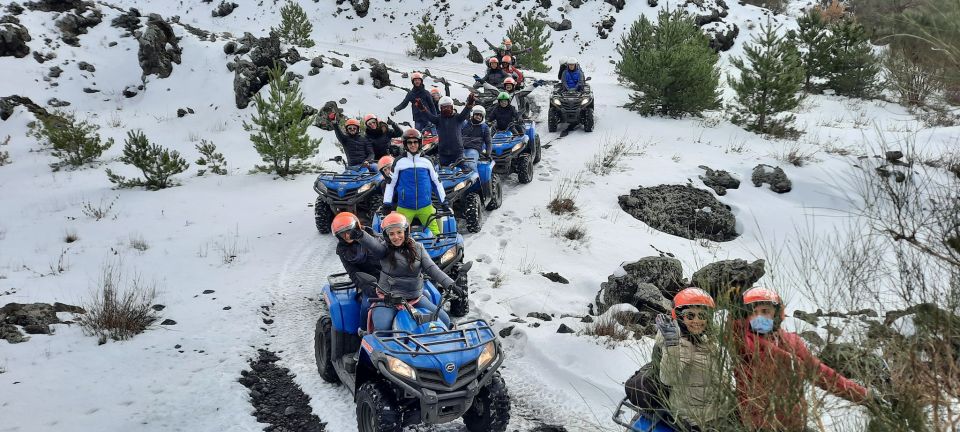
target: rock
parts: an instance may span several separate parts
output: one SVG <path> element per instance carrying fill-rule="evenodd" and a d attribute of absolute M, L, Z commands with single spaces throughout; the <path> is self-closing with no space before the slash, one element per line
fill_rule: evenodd
<path fill-rule="evenodd" d="M 592 323 L 594 322 L 594 318 L 590 315 L 585 315 L 581 320 L 582 323 Z"/>
<path fill-rule="evenodd" d="M 216 291 L 211 289 L 207 289 L 202 291 L 202 294 L 211 294 L 215 292 Z"/>
<path fill-rule="evenodd" d="M 343 112 L 338 107 L 336 101 L 327 101 L 321 109 L 315 119 L 314 125 L 322 130 L 331 131 L 334 125 L 335 124 L 328 119 L 328 114 L 333 113 L 339 115 Z"/>
<path fill-rule="evenodd" d="M 54 66 L 49 69 L 48 76 L 52 78 L 59 78 L 63 71 L 60 67 L 56 66 Z"/>
<path fill-rule="evenodd" d="M 160 78 L 169 77 L 173 70 L 173 64 L 180 64 L 182 51 L 178 44 L 179 39 L 174 33 L 169 23 L 165 22 L 161 16 L 156 14 L 149 14 L 146 28 L 138 40 L 139 46 L 138 59 L 143 75 L 156 75 Z"/>
<path fill-rule="evenodd" d="M 886 151 L 885 154 L 885 159 L 890 162 L 897 162 L 901 160 L 899 159 L 902 159 L 904 155 L 902 151 Z"/>
<path fill-rule="evenodd" d="M 730 50 L 739 34 L 739 28 L 736 24 L 723 21 L 712 22 L 701 27 L 704 33 L 708 38 L 710 47 L 718 52 Z"/>
<path fill-rule="evenodd" d="M 180 118 L 181 118 L 187 115 L 187 111 L 181 108 L 180 107 L 177 111 L 177 117 Z"/>
<path fill-rule="evenodd" d="M 230 306 L 226 306 L 221 309 L 227 311 L 232 309 L 232 307 Z"/>
<path fill-rule="evenodd" d="M 357 65 L 352 63 L 350 67 L 350 70 L 353 72 L 359 71 L 360 70 L 358 66 Z"/>
<path fill-rule="evenodd" d="M 286 62 L 291 65 L 303 60 L 304 59 L 296 48 L 292 47 L 287 50 L 284 56 Z"/>
<path fill-rule="evenodd" d="M 515 325 L 512 325 L 505 327 L 498 332 L 500 333 L 498 333 L 501 338 L 505 338 L 510 336 L 515 328 Z"/>
<path fill-rule="evenodd" d="M 231 14 L 239 5 L 235 3 L 223 1 L 218 5 L 218 7 L 211 12 L 211 17 L 225 17 Z"/>
<path fill-rule="evenodd" d="M 627 0 L 604 0 L 604 2 L 610 4 L 615 8 L 617 12 L 619 12 L 624 8 L 626 1 Z"/>
<path fill-rule="evenodd" d="M 548 314 L 541 312 L 531 312 L 527 314 L 527 317 L 541 319 L 539 320 L 546 321 L 552 321 L 552 317 Z"/>
<path fill-rule="evenodd" d="M 91 9 L 82 15 L 75 13 L 71 13 L 63 14 L 55 23 L 56 27 L 60 30 L 62 34 L 61 38 L 66 43 L 73 46 L 79 46 L 79 41 L 78 36 L 87 33 L 87 29 L 93 27 L 102 22 L 102 15 L 100 11 L 96 9 Z"/>
<path fill-rule="evenodd" d="M 320 70 L 317 68 L 312 68 L 308 71 L 308 75 L 310 76 L 314 76 L 319 74 Z"/>
<path fill-rule="evenodd" d="M 451 45 L 450 50 L 450 51 L 452 54 L 456 54 L 459 52 L 460 46 L 458 45 Z"/>
<path fill-rule="evenodd" d="M 274 320 L 269 318 L 263 318 L 262 320 L 264 324 L 269 325 L 270 325 L 274 323 Z"/>
<path fill-rule="evenodd" d="M 439 46 L 436 51 L 435 53 L 435 57 L 439 58 L 444 56 L 448 53 L 448 49 L 444 46 Z"/>
<path fill-rule="evenodd" d="M 754 169 L 752 173 L 751 179 L 755 187 L 759 187 L 764 183 L 768 183 L 772 191 L 779 193 L 784 193 L 789 192 L 792 188 L 792 183 L 787 177 L 784 171 L 779 167 L 773 167 L 763 164 L 759 164 Z"/>
<path fill-rule="evenodd" d="M 80 13 L 86 10 L 87 6 L 91 4 L 80 0 L 39 0 L 23 3 L 27 8 L 33 11 L 54 12 L 64 12 L 72 10 L 75 10 Z"/>
<path fill-rule="evenodd" d="M 736 221 L 730 207 L 720 202 L 711 193 L 686 185 L 662 185 L 646 188 L 642 187 L 631 190 L 629 195 L 619 196 L 620 207 L 632 216 L 644 222 L 657 230 L 688 239 L 696 239 L 703 238 L 719 242 L 732 240 L 738 236 L 736 229 Z"/>
<path fill-rule="evenodd" d="M 607 282 L 602 283 L 595 300 L 598 309 L 596 314 L 601 314 L 607 311 L 611 305 L 625 303 L 630 304 L 642 311 L 654 311 L 658 313 L 663 313 L 669 311 L 671 304 L 656 285 L 644 282 L 640 282 L 628 275 L 623 276 L 609 276 Z"/>
<path fill-rule="evenodd" d="M 19 15 L 23 13 L 24 9 L 21 5 L 16 2 L 11 2 L 6 8 L 6 12 L 11 14 L 12 15 Z"/>
<path fill-rule="evenodd" d="M 127 33 L 121 36 L 132 36 L 141 26 L 141 13 L 135 8 L 130 8 L 126 13 L 114 18 L 111 22 L 111 26 L 113 27 L 125 29 Z"/>
<path fill-rule="evenodd" d="M 726 293 L 733 288 L 738 288 L 737 293 L 744 291 L 755 284 L 765 273 L 765 261 L 760 259 L 751 263 L 741 259 L 723 260 L 708 264 L 694 273 L 691 277 L 691 285 L 706 290 L 716 297 Z"/>
<path fill-rule="evenodd" d="M 343 62 L 343 61 L 337 58 L 331 57 L 329 61 L 331 65 L 338 68 L 342 68 L 344 63 Z"/>
<path fill-rule="evenodd" d="M 101 91 L 98 89 L 91 88 L 87 87 L 86 87 L 82 89 L 82 91 L 89 94 L 98 93 Z"/>
<path fill-rule="evenodd" d="M 821 327 L 825 330 L 826 330 L 829 335 L 835 338 L 839 338 L 842 334 L 843 333 L 841 329 L 837 327 L 828 324 Z"/>
<path fill-rule="evenodd" d="M 56 313 L 67 312 L 65 313 L 83 314 L 87 312 L 81 307 L 73 305 L 66 304 L 58 302 L 53 303 L 54 312 Z"/>
<path fill-rule="evenodd" d="M 27 44 L 32 39 L 26 28 L 18 24 L 8 23 L 0 24 L 0 57 L 9 56 L 18 58 L 22 58 L 30 54 L 31 50 Z"/>
<path fill-rule="evenodd" d="M 174 320 L 170 319 L 165 319 L 159 324 L 166 326 L 175 325 L 178 323 Z"/>
<path fill-rule="evenodd" d="M 131 85 L 124 88 L 123 92 L 122 90 L 122 95 L 127 98 L 131 98 L 137 95 L 138 94 L 138 90 L 136 86 Z"/>
<path fill-rule="evenodd" d="M 352 6 L 358 17 L 362 18 L 366 16 L 369 10 L 370 4 L 370 0 L 349 0 Z"/>
<path fill-rule="evenodd" d="M 313 58 L 310 63 L 310 66 L 314 68 L 322 68 L 324 63 L 322 58 L 323 57 L 320 56 Z"/>
<path fill-rule="evenodd" d="M 388 69 L 385 64 L 379 62 L 372 65 L 370 69 L 370 75 L 373 87 L 379 89 L 392 84 Z"/>
<path fill-rule="evenodd" d="M 0 308 L 0 322 L 8 324 L 23 326 L 47 326 L 51 324 L 57 324 L 62 322 L 57 317 L 53 305 L 42 303 L 23 304 L 17 303 L 10 303 Z"/>
<path fill-rule="evenodd" d="M 713 189 L 718 195 L 722 196 L 726 194 L 727 189 L 739 189 L 740 181 L 732 176 L 729 172 L 722 170 L 714 170 L 706 166 L 701 165 L 700 168 L 705 170 L 705 174 L 698 177 L 703 181 L 705 185 Z"/>
<path fill-rule="evenodd" d="M 48 119 L 54 116 L 47 111 L 42 107 L 34 102 L 29 98 L 16 95 L 12 95 L 4 97 L 0 97 L 0 120 L 7 120 L 13 113 L 14 108 L 17 106 L 22 106 L 39 119 Z"/>
<path fill-rule="evenodd" d="M 650 256 L 652 257 L 645 257 L 633 262 L 627 263 L 622 266 L 628 277 L 635 283 L 649 283 L 654 285 L 667 296 L 671 297 L 682 289 L 686 287 L 686 282 L 682 276 L 682 265 L 678 259 L 670 257 Z"/>
<path fill-rule="evenodd" d="M 252 42 L 244 45 L 249 46 L 249 57 L 251 62 L 256 66 L 270 68 L 276 63 L 280 63 L 282 55 L 280 40 L 278 35 L 275 31 L 271 31 L 267 37 L 261 38 L 253 38 Z"/>
<path fill-rule="evenodd" d="M 552 1 L 550 0 L 538 0 L 538 3 L 541 8 L 545 9 L 549 9 L 552 5 Z"/>
<path fill-rule="evenodd" d="M 269 80 L 269 67 L 265 66 L 257 66 L 252 62 L 245 60 L 239 60 L 235 68 L 234 86 L 235 100 L 237 108 L 246 108 L 253 97 L 261 88 L 268 84 Z M 283 62 L 279 64 L 285 65 Z"/>
<path fill-rule="evenodd" d="M 612 30 L 614 25 L 615 25 L 616 20 L 614 16 L 609 16 L 600 21 L 600 27 L 607 30 Z"/>
<path fill-rule="evenodd" d="M 647 0 L 648 5 L 651 7 L 657 7 L 658 5 L 658 0 Z"/>
<path fill-rule="evenodd" d="M 568 280 L 555 272 L 549 272 L 545 273 L 540 274 L 553 282 L 564 284 L 569 284 Z"/>
<path fill-rule="evenodd" d="M 569 3 L 571 7 L 576 9 L 583 5 L 584 1 L 585 0 L 570 0 L 570 3 Z"/>
<path fill-rule="evenodd" d="M 557 331 L 557 333 L 565 334 L 574 333 L 576 332 L 565 324 L 561 323 Z"/>
<path fill-rule="evenodd" d="M 36 324 L 31 324 L 29 325 L 24 325 L 23 328 L 24 332 L 28 334 L 48 334 L 48 335 L 53 333 L 51 329 L 48 325 Z"/>
<path fill-rule="evenodd" d="M 483 56 L 479 50 L 472 42 L 468 41 L 468 50 L 467 59 L 473 63 L 480 64 L 484 63 L 484 59 Z"/>
<path fill-rule="evenodd" d="M 29 340 L 29 337 L 24 336 L 16 326 L 11 324 L 0 322 L 0 339 L 6 340 L 11 344 L 23 342 Z"/>
<path fill-rule="evenodd" d="M 821 336 L 816 332 L 811 330 L 807 330 L 800 333 L 799 335 L 806 341 L 811 345 L 818 347 L 822 347 L 825 342 Z"/>
<path fill-rule="evenodd" d="M 95 67 L 91 64 L 84 61 L 82 61 L 78 63 L 78 65 L 79 69 L 85 71 L 92 73 L 96 71 Z"/>
<path fill-rule="evenodd" d="M 568 19 L 564 19 L 559 23 L 551 21 L 547 21 L 547 25 L 552 29 L 559 32 L 569 30 L 572 28 L 572 22 Z"/>
<path fill-rule="evenodd" d="M 223 50 L 226 55 L 231 55 L 235 53 L 237 49 L 238 45 L 235 41 L 228 41 L 224 46 Z"/>
<path fill-rule="evenodd" d="M 66 101 L 59 100 L 58 98 L 52 98 L 47 101 L 48 105 L 53 107 L 58 108 L 69 106 L 71 105 L 71 103 Z"/>
<path fill-rule="evenodd" d="M 890 376 L 890 371 L 883 359 L 876 354 L 868 347 L 861 344 L 845 343 L 838 343 L 834 342 L 823 347 L 818 355 L 822 362 L 846 377 L 851 378 L 865 384 L 869 387 L 875 387 L 888 380 Z"/>

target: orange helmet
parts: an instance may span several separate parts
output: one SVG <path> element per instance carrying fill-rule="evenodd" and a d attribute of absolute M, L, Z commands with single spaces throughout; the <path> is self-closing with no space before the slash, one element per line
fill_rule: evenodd
<path fill-rule="evenodd" d="M 374 114 L 371 113 L 366 115 L 363 118 L 363 123 L 365 124 L 369 122 L 371 120 L 378 120 L 377 116 Z"/>
<path fill-rule="evenodd" d="M 774 291 L 763 287 L 755 287 L 748 290 L 743 293 L 743 305 L 750 306 L 757 303 L 769 303 L 775 306 L 779 311 L 781 320 L 785 319 L 785 309 L 784 309 L 781 297 Z"/>
<path fill-rule="evenodd" d="M 430 89 L 430 93 L 433 94 L 440 95 L 440 91 L 439 88 L 435 87 L 433 87 Z"/>
<path fill-rule="evenodd" d="M 349 118 L 345 123 L 345 127 L 354 126 L 358 128 L 360 127 L 360 121 L 354 118 Z"/>
<path fill-rule="evenodd" d="M 691 288 L 693 287 L 684 289 L 677 293 L 673 300 L 673 308 L 671 312 L 673 318 L 677 320 L 677 310 L 685 307 L 694 306 L 702 306 L 711 308 L 715 308 L 715 302 L 709 293 L 699 288 Z"/>
<path fill-rule="evenodd" d="M 380 169 L 382 169 L 389 166 L 392 166 L 394 162 L 394 158 L 393 157 L 389 155 L 385 155 L 379 159 L 377 164 Z"/>
<path fill-rule="evenodd" d="M 504 85 L 509 84 L 516 85 L 516 81 L 511 77 L 507 77 L 503 82 Z"/>
<path fill-rule="evenodd" d="M 346 232 L 358 227 L 361 227 L 359 219 L 352 213 L 348 212 L 343 212 L 336 215 L 333 220 L 331 226 L 331 231 L 336 235 Z"/>
<path fill-rule="evenodd" d="M 388 230 L 395 228 L 400 228 L 405 231 L 407 230 L 408 226 L 407 220 L 405 216 L 399 213 L 394 211 L 385 217 L 381 222 L 381 228 L 384 235 L 386 235 Z"/>
<path fill-rule="evenodd" d="M 512 64 L 513 60 L 511 56 L 509 55 L 504 55 L 501 60 L 501 63 L 506 64 Z"/>
<path fill-rule="evenodd" d="M 499 60 L 496 56 L 489 58 L 487 62 L 488 65 L 496 64 L 499 65 Z"/>
<path fill-rule="evenodd" d="M 419 72 L 413 72 L 410 76 L 411 83 L 413 80 L 420 79 L 422 82 L 423 78 L 423 75 Z"/>

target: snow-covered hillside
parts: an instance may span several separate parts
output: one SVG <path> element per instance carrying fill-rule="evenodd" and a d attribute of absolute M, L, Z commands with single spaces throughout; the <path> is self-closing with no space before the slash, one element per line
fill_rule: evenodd
<path fill-rule="evenodd" d="M 210 17 L 215 4 L 196 0 L 95 2 L 103 21 L 78 36 L 78 47 L 65 43 L 55 21 L 66 13 L 27 9 L 15 17 L 30 34 L 29 49 L 51 59 L 0 57 L 0 97 L 18 94 L 51 111 L 57 101 L 101 127 L 100 134 L 117 142 L 93 168 L 51 171 L 52 156 L 26 133 L 36 116 L 20 104 L 0 126 L 12 163 L 0 167 L 0 304 L 38 302 L 83 305 L 90 299 L 105 264 L 124 269 L 125 276 L 158 286 L 162 319 L 174 320 L 126 341 L 100 345 L 74 325 L 54 325 L 54 335 L 37 334 L 21 344 L 0 343 L 0 431 L 90 431 L 259 430 L 246 389 L 237 380 L 259 348 L 274 350 L 310 399 L 312 409 L 330 431 L 356 430 L 355 405 L 348 390 L 322 382 L 314 364 L 312 336 L 325 275 L 343 270 L 334 252 L 335 238 L 317 234 L 313 218 L 313 175 L 284 180 L 249 171 L 261 162 L 242 126 L 254 109 L 238 109 L 224 44 L 248 32 L 259 38 L 279 22 L 280 2 L 243 2 L 227 17 Z M 799 141 L 771 141 L 729 123 L 717 112 L 700 119 L 645 118 L 622 108 L 629 95 L 613 73 L 618 38 L 641 14 L 653 18 L 659 9 L 631 0 L 620 10 L 601 0 L 568 1 L 376 1 L 362 18 L 345 2 L 300 2 L 314 23 L 313 48 L 297 48 L 303 59 L 287 69 L 304 77 L 301 86 L 307 103 L 317 108 L 336 100 L 346 113 L 386 115 L 405 95 L 399 87 L 372 88 L 367 57 L 388 65 L 395 86 L 408 86 L 401 73 L 425 69 L 452 82 L 452 95 L 461 102 L 481 66 L 467 60 L 468 40 L 487 52 L 483 39 L 498 40 L 520 12 L 539 7 L 554 21 L 571 20 L 571 30 L 553 32 L 552 59 L 577 55 L 591 81 L 597 103 L 595 132 L 547 133 L 545 113 L 538 124 L 545 148 L 533 183 L 505 182 L 505 205 L 489 214 L 480 233 L 465 235 L 467 259 L 475 260 L 471 274 L 471 316 L 489 318 L 503 335 L 507 358 L 502 370 L 513 400 L 512 430 L 531 430 L 551 424 L 573 430 L 615 430 L 610 415 L 623 394 L 623 381 L 648 360 L 652 338 L 615 342 L 557 331 L 562 324 L 579 333 L 602 282 L 628 262 L 668 251 L 681 261 L 686 278 L 709 262 L 738 258 L 781 264 L 790 257 L 770 255 L 808 226 L 825 235 L 847 226 L 842 217 L 851 207 L 843 179 L 851 170 L 851 160 L 836 151 L 873 155 L 878 132 L 894 141 L 912 134 L 931 156 L 955 144 L 960 128 L 926 128 L 900 105 L 819 95 L 806 100 L 798 114 Z M 736 215 L 738 238 L 729 242 L 691 241 L 655 230 L 622 210 L 617 199 L 636 187 L 686 183 L 704 190 L 701 165 L 728 171 L 743 183 L 718 199 Z M 200 140 L 213 141 L 228 160 L 229 175 L 197 177 L 194 165 L 178 178 L 183 185 L 155 192 L 113 189 L 103 169 L 135 174 L 118 160 L 127 131 L 140 128 L 154 142 L 179 151 L 191 163 L 199 156 L 194 147 Z M 183 54 L 168 78 L 141 77 L 137 40 L 109 23 L 131 8 L 139 9 L 141 26 L 154 13 L 171 22 Z M 424 12 L 430 13 L 446 42 L 462 44 L 458 52 L 427 62 L 409 56 L 410 30 Z M 731 2 L 726 21 L 740 26 L 735 45 L 720 57 L 723 72 L 768 15 L 760 8 Z M 750 184 L 751 170 L 760 163 L 783 167 L 794 190 L 784 195 Z M 607 176 L 586 169 L 603 146 L 621 140 L 636 146 Z M 545 209 L 554 189 L 575 179 L 577 213 L 557 217 Z M 323 140 L 314 162 L 335 168 L 328 160 L 339 153 L 333 133 L 311 127 L 310 134 Z M 785 292 L 790 309 L 816 309 L 816 299 Z M 582 224 L 587 237 L 572 242 L 555 233 Z M 782 161 L 795 149 L 813 158 L 801 168 Z M 597 26 L 609 17 L 616 18 L 607 38 L 599 38 Z M 82 210 L 86 205 L 111 209 L 98 221 Z M 570 283 L 555 283 L 540 274 L 555 271 Z M 311 60 L 322 55 L 326 64 L 311 75 Z M 541 107 L 547 103 L 549 89 L 533 93 Z M 774 16 L 788 30 L 796 25 L 792 17 Z M 423 430 L 465 430 L 457 423 Z M 527 317 L 532 311 L 552 315 L 549 321 Z M 550 80 L 554 72 L 530 75 Z M 53 65 L 63 72 L 51 78 Z"/>

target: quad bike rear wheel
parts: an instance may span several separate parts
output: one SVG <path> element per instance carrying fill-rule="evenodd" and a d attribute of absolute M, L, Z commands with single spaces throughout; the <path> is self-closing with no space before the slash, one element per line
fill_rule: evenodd
<path fill-rule="evenodd" d="M 556 109 L 550 108 L 548 112 L 548 132 L 555 132 L 558 130 L 558 126 L 560 121 L 559 114 Z"/>
<path fill-rule="evenodd" d="M 317 229 L 320 234 L 329 234 L 331 231 L 331 224 L 334 216 L 332 211 L 328 205 L 319 196 L 315 203 L 315 224 Z"/>
<path fill-rule="evenodd" d="M 323 380 L 329 383 L 339 383 L 340 381 L 332 362 L 332 337 L 331 333 L 332 323 L 330 316 L 325 313 L 317 321 L 315 332 L 315 358 L 318 370 Z"/>

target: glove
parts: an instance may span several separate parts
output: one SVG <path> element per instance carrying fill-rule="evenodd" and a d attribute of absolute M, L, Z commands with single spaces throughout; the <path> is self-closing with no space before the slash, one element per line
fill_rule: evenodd
<path fill-rule="evenodd" d="M 419 98 L 417 98 L 414 103 L 414 106 L 418 109 L 422 111 L 426 111 L 425 107 Z"/>
<path fill-rule="evenodd" d="M 664 347 L 678 346 L 680 343 L 680 336 L 679 329 L 673 319 L 669 316 L 665 314 L 659 314 L 655 320 L 655 325 L 662 336 L 664 340 Z"/>
<path fill-rule="evenodd" d="M 382 216 L 385 216 L 389 214 L 393 211 L 393 208 L 391 204 L 385 203 L 380 207 L 379 212 Z"/>
<path fill-rule="evenodd" d="M 391 116 L 395 116 L 396 114 L 396 110 L 391 110 L 390 115 Z"/>
<path fill-rule="evenodd" d="M 467 105 L 471 105 L 474 104 L 475 100 L 475 93 L 471 93 L 473 92 L 469 93 L 467 97 L 466 102 Z"/>
<path fill-rule="evenodd" d="M 398 126 L 397 123 L 390 118 L 388 116 L 387 123 L 390 125 L 394 126 Z"/>
<path fill-rule="evenodd" d="M 355 241 L 358 240 L 363 237 L 363 231 L 360 227 L 356 227 L 351 230 L 348 233 L 350 239 Z"/>
<path fill-rule="evenodd" d="M 483 80 L 480 76 L 476 75 L 473 75 L 473 78 L 478 82 L 483 82 Z"/>
<path fill-rule="evenodd" d="M 456 283 L 451 283 L 451 284 L 447 286 L 447 289 L 455 293 L 458 297 L 462 298 L 466 298 L 467 294 L 466 293 L 466 289 L 463 287 L 458 286 Z"/>
<path fill-rule="evenodd" d="M 452 211 L 448 203 L 446 202 L 442 202 L 440 205 L 442 212 L 447 213 L 452 213 Z"/>

